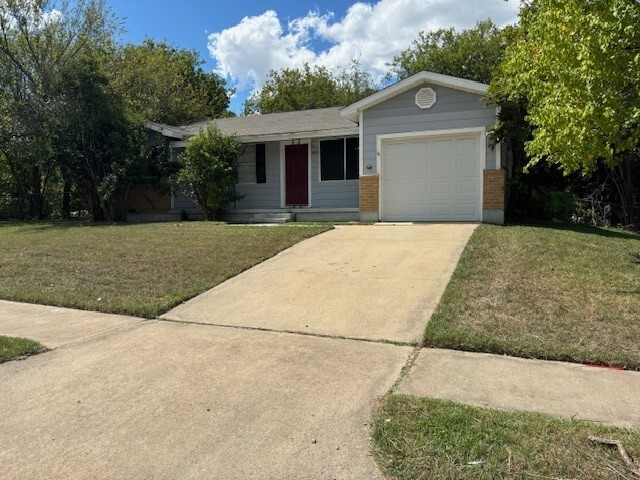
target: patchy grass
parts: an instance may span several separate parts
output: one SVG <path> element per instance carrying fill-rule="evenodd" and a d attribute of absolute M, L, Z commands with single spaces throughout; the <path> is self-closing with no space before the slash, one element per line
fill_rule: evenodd
<path fill-rule="evenodd" d="M 37 354 L 42 352 L 45 350 L 43 346 L 37 342 L 28 339 L 12 337 L 0 336 L 0 364 L 14 359 Z"/>
<path fill-rule="evenodd" d="M 483 225 L 474 233 L 444 294 L 426 329 L 425 340 L 427 346 L 486 352 L 536 358 L 617 365 L 640 371 L 640 261 L 640 235 L 617 230 L 574 226 L 512 226 L 502 227 Z"/>
<path fill-rule="evenodd" d="M 375 415 L 372 434 L 374 455 L 385 473 L 397 480 L 487 480 L 491 479 L 528 480 L 542 479 L 553 480 L 631 480 L 635 478 L 625 467 L 616 449 L 589 442 L 588 435 L 594 435 L 623 441 L 628 453 L 640 459 L 640 432 L 576 421 L 561 420 L 539 414 L 506 412 L 457 404 L 445 401 L 407 396 L 391 395 Z"/>
<path fill-rule="evenodd" d="M 302 240 L 331 229 L 327 226 L 291 225 L 268 227 L 234 226 L 204 222 L 104 225 L 75 224 L 71 222 L 0 224 L 0 298 L 17 301 L 61 306 L 153 318 L 174 306 L 230 278 Z"/>

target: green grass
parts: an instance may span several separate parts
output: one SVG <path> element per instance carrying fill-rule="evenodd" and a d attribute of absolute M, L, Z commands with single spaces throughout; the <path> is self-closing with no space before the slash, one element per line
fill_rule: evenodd
<path fill-rule="evenodd" d="M 502 227 L 481 225 L 473 235 L 450 282 L 425 332 L 425 342 L 427 346 L 505 354 L 524 357 L 618 365 L 640 371 L 640 239 L 640 235 L 622 231 L 581 226 L 512 226 Z"/>
<path fill-rule="evenodd" d="M 576 421 L 560 420 L 544 415 L 529 413 L 515 413 L 467 406 L 439 400 L 393 395 L 388 397 L 375 415 L 372 434 L 374 455 L 385 473 L 395 480 L 486 480 L 490 479 L 529 480 L 542 479 L 553 480 L 631 480 L 635 478 L 625 467 L 617 451 L 609 447 L 589 442 L 588 435 L 594 435 L 623 441 L 629 454 L 640 459 L 640 432 Z"/>
<path fill-rule="evenodd" d="M 40 353 L 44 350 L 44 347 L 37 342 L 28 339 L 2 336 L 0 336 L 0 363 L 6 362 L 16 358 L 34 355 Z"/>
<path fill-rule="evenodd" d="M 79 224 L 71 222 L 52 222 L 48 223 L 0 223 L 0 299 L 60 306 L 153 318 L 174 306 L 230 278 L 302 240 L 328 230 L 330 226 L 291 225 L 270 227 L 235 226 L 203 222 L 101 225 Z"/>

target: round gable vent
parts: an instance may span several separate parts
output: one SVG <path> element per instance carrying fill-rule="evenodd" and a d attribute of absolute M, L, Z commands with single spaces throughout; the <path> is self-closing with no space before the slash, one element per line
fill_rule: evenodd
<path fill-rule="evenodd" d="M 428 88 L 423 88 L 418 91 L 416 95 L 415 101 L 417 106 L 422 109 L 426 109 L 430 108 L 435 104 L 436 100 L 436 93 L 432 88 L 426 87 Z"/>

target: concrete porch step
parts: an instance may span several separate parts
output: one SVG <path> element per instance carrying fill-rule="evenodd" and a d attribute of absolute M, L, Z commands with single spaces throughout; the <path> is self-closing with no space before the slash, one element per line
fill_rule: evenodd
<path fill-rule="evenodd" d="M 257 213 L 253 215 L 253 217 L 247 220 L 247 223 L 284 223 L 293 222 L 296 220 L 295 213 L 286 212 L 282 213 Z"/>

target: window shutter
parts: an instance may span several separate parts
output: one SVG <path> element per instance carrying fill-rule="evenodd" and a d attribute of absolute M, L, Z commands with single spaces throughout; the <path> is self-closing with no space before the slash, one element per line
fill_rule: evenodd
<path fill-rule="evenodd" d="M 266 183 L 266 144 L 256 144 L 256 150 L 255 154 L 256 156 L 255 160 L 256 176 L 256 183 Z"/>

